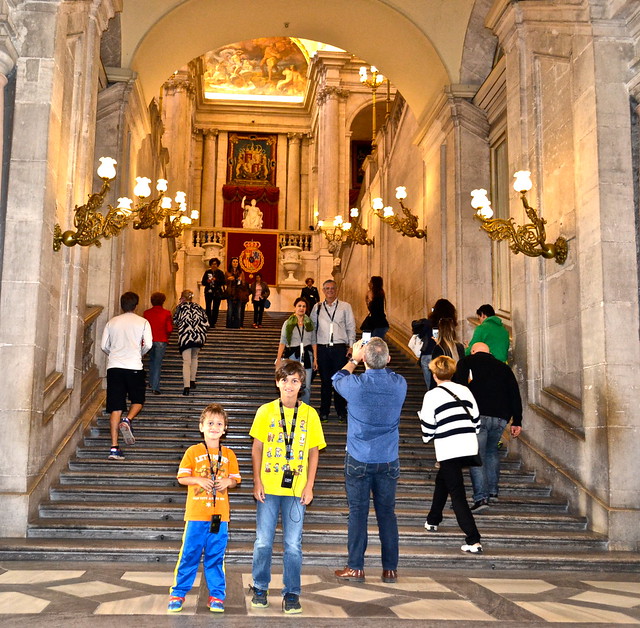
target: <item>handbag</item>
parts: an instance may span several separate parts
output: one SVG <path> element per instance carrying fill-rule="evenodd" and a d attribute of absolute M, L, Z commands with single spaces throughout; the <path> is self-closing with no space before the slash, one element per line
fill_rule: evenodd
<path fill-rule="evenodd" d="M 266 299 L 264 301 L 264 307 L 265 309 L 269 309 L 271 306 L 270 300 Z"/>
<path fill-rule="evenodd" d="M 416 358 L 420 358 L 423 345 L 423 341 L 418 334 L 413 334 L 408 342 L 408 346 L 414 354 Z"/>
<path fill-rule="evenodd" d="M 459 463 L 461 467 L 478 467 L 483 465 L 482 459 L 480 453 L 475 453 L 477 454 L 472 455 L 457 457 L 456 459 Z M 457 395 L 447 388 L 443 386 L 438 387 L 447 392 L 458 402 L 468 415 L 470 419 L 472 419 L 471 415 L 467 407 L 462 403 L 460 399 Z"/>

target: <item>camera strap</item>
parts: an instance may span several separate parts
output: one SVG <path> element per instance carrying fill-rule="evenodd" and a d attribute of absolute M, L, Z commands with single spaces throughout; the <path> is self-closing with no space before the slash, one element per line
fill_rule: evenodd
<path fill-rule="evenodd" d="M 214 469 L 212 461 L 207 444 L 204 441 L 204 444 L 209 462 L 211 476 L 214 481 L 214 483 L 217 476 L 217 472 L 221 465 L 222 459 L 222 448 L 219 444 L 218 451 L 217 462 L 215 471 Z M 215 509 L 216 498 L 217 492 L 214 485 L 213 492 L 213 505 Z"/>
<path fill-rule="evenodd" d="M 292 458 L 292 449 L 291 445 L 293 440 L 296 423 L 299 404 L 296 401 L 290 432 L 287 431 L 283 405 L 280 399 L 279 405 L 281 416 L 280 426 L 284 434 L 286 446 L 286 458 L 287 464 Z"/>

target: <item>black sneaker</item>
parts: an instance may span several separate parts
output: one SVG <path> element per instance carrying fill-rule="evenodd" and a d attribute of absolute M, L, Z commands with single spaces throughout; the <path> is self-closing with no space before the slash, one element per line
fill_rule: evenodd
<path fill-rule="evenodd" d="M 302 612 L 302 608 L 297 594 L 288 593 L 283 596 L 283 612 L 286 614 L 297 614 Z"/>
<path fill-rule="evenodd" d="M 475 502 L 474 503 L 470 508 L 471 511 L 477 513 L 483 512 L 489 508 L 488 501 L 487 499 L 483 499 Z"/>
<path fill-rule="evenodd" d="M 250 585 L 248 590 L 253 594 L 251 602 L 251 606 L 254 608 L 266 608 L 269 606 L 268 597 L 268 591 L 264 590 L 258 589 Z"/>
<path fill-rule="evenodd" d="M 320 416 L 320 420 L 323 424 L 324 423 L 328 422 L 328 415 L 322 415 Z"/>

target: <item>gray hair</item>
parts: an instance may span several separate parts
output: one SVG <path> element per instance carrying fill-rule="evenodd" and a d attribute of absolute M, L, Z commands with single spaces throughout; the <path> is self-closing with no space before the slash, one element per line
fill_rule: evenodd
<path fill-rule="evenodd" d="M 381 369 L 385 368 L 389 361 L 389 351 L 388 346 L 384 340 L 375 336 L 365 345 L 364 354 L 364 360 L 368 367 L 372 369 Z"/>

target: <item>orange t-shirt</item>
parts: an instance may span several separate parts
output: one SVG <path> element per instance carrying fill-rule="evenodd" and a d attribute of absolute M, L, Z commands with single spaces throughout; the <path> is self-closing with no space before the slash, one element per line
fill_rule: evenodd
<path fill-rule="evenodd" d="M 180 464 L 177 477 L 211 477 L 210 459 L 217 477 L 230 477 L 240 483 L 241 479 L 237 459 L 233 451 L 227 447 L 222 446 L 222 455 L 218 465 L 218 450 L 209 450 L 209 457 L 204 442 L 189 447 L 186 451 Z M 184 521 L 209 521 L 213 514 L 221 514 L 221 521 L 229 521 L 230 513 L 227 490 L 216 491 L 214 507 L 214 493 L 206 491 L 198 485 L 188 485 L 188 491 Z"/>

